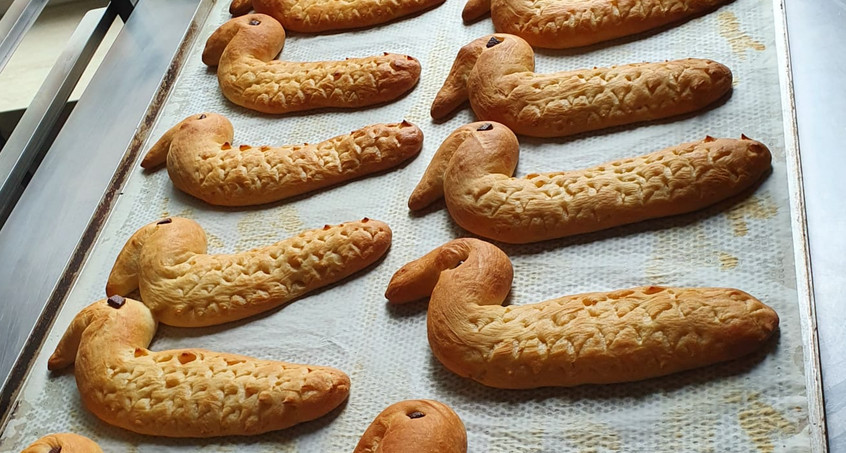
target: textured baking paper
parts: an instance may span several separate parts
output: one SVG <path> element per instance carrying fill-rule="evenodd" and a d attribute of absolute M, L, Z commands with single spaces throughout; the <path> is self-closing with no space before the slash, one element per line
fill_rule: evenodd
<path fill-rule="evenodd" d="M 453 0 L 412 18 L 367 30 L 314 36 L 291 34 L 281 55 L 287 60 L 300 61 L 366 56 L 388 51 L 416 56 L 423 66 L 421 82 L 410 94 L 393 103 L 368 109 L 265 116 L 234 106 L 220 95 L 214 71 L 202 66 L 199 56 L 206 37 L 228 18 L 228 1 L 217 2 L 187 61 L 144 151 L 168 128 L 186 116 L 204 111 L 221 112 L 233 120 L 236 144 L 271 145 L 319 141 L 372 123 L 408 120 L 422 127 L 426 138 L 422 154 L 402 168 L 279 203 L 248 209 L 214 208 L 175 190 L 164 171 L 148 174 L 135 168 L 98 242 L 60 314 L 24 386 L 18 406 L 2 434 L 0 451 L 15 451 L 48 432 L 72 431 L 92 437 L 107 451 L 206 451 L 350 452 L 369 423 L 387 405 L 407 398 L 433 398 L 449 404 L 464 419 L 471 452 L 795 452 L 810 451 L 803 355 L 795 277 L 773 13 L 771 0 L 738 0 L 711 13 L 666 30 L 607 45 L 572 51 L 538 51 L 536 58 L 538 72 L 690 57 L 710 58 L 728 65 L 736 75 L 733 96 L 724 104 L 691 117 L 558 139 L 523 139 L 518 174 L 580 168 L 613 159 L 637 155 L 708 135 L 738 137 L 742 133 L 768 144 L 774 155 L 774 171 L 751 196 L 691 214 L 536 245 L 504 246 L 516 269 L 510 304 L 527 304 L 578 292 L 610 290 L 640 285 L 721 286 L 742 288 L 775 308 L 781 317 L 779 337 L 763 351 L 742 360 L 637 383 L 523 391 L 492 390 L 449 373 L 432 357 L 426 339 L 425 302 L 390 308 L 382 295 L 394 270 L 445 242 L 468 234 L 452 222 L 442 203 L 420 215 L 410 215 L 405 202 L 442 139 L 457 127 L 474 119 L 468 107 L 441 125 L 431 122 L 428 109 L 460 46 L 493 30 L 489 18 L 465 27 L 460 18 L 461 0 Z M 82 407 L 71 371 L 49 375 L 46 360 L 75 313 L 103 295 L 108 271 L 125 240 L 139 227 L 166 215 L 194 218 L 207 230 L 211 253 L 231 253 L 274 242 L 304 229 L 366 217 L 387 221 L 394 231 L 393 245 L 385 260 L 343 282 L 264 315 L 218 327 L 195 329 L 160 327 L 151 349 L 198 347 L 264 358 L 337 367 L 350 375 L 352 384 L 349 402 L 324 418 L 286 430 L 255 437 L 177 440 L 136 435 L 101 422 Z"/>

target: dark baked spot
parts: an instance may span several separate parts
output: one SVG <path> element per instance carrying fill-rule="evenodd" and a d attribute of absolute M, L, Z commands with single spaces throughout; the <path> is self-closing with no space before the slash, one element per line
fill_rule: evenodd
<path fill-rule="evenodd" d="M 477 128 L 477 131 L 488 131 L 493 129 L 493 125 L 490 123 L 486 123 Z"/>
<path fill-rule="evenodd" d="M 258 25 L 262 22 L 256 19 L 252 19 L 249 23 L 249 25 L 256 26 L 254 25 Z"/>
<path fill-rule="evenodd" d="M 416 411 L 413 412 L 406 415 L 411 419 L 414 419 L 421 418 L 425 416 L 422 412 Z"/>
<path fill-rule="evenodd" d="M 157 222 L 157 225 L 160 225 L 172 223 L 172 219 L 170 218 L 166 218 Z"/>
<path fill-rule="evenodd" d="M 489 48 L 490 48 L 501 43 L 502 41 L 499 40 L 495 37 L 491 37 L 489 41 L 487 42 L 486 47 Z"/>
<path fill-rule="evenodd" d="M 117 295 L 113 295 L 107 299 L 107 302 L 110 307 L 117 309 L 121 308 L 125 303 L 125 298 L 121 296 Z"/>

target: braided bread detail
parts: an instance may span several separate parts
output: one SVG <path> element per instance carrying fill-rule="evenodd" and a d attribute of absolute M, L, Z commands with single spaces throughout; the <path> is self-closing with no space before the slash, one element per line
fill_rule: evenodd
<path fill-rule="evenodd" d="M 314 144 L 290 145 L 279 147 L 231 146 L 234 133 L 231 123 L 223 116 L 211 113 L 190 116 L 173 127 L 151 148 L 141 165 L 145 168 L 151 168 L 166 161 L 169 176 L 177 188 L 211 204 L 229 206 L 245 206 L 273 202 L 395 167 L 418 153 L 422 147 L 423 135 L 420 129 L 408 122 L 373 125 Z"/>
<path fill-rule="evenodd" d="M 208 255 L 205 231 L 192 220 L 175 217 L 144 226 L 130 238 L 119 255 L 109 277 L 106 290 L 107 295 L 126 295 L 138 288 L 143 301 L 153 312 L 158 320 L 168 325 L 192 327 L 213 325 L 245 318 L 280 306 L 318 288 L 339 281 L 372 264 L 386 253 L 391 241 L 391 230 L 385 223 L 369 219 L 305 231 L 296 236 L 271 245 L 232 255 Z"/>
<path fill-rule="evenodd" d="M 271 361 L 192 348 L 155 352 L 147 349 L 156 331 L 157 323 L 147 306 L 136 300 L 119 298 L 94 302 L 76 316 L 48 362 L 48 369 L 57 370 L 74 363 L 77 385 L 84 405 L 103 421 L 137 433 L 170 437 L 210 437 L 230 435 L 252 435 L 284 428 L 325 415 L 348 397 L 350 380 L 342 371 L 330 368 Z"/>
<path fill-rule="evenodd" d="M 478 119 L 501 122 L 518 134 L 541 137 L 555 137 L 671 117 L 700 110 L 720 99 L 731 90 L 732 74 L 724 65 L 708 60 L 688 59 L 654 63 L 644 63 L 543 74 L 534 73 L 534 52 L 527 42 L 514 35 L 496 34 L 479 38 L 461 49 L 445 82 L 432 104 L 431 113 L 433 118 L 442 118 L 468 99 Z"/>
<path fill-rule="evenodd" d="M 725 288 L 691 288 L 639 287 L 609 292 L 579 294 L 527 305 L 500 306 L 510 290 L 513 272 L 509 258 L 494 245 L 475 239 L 457 239 L 398 269 L 390 283 L 385 295 L 391 303 L 404 303 L 430 294 L 427 322 L 429 342 L 434 355 L 452 372 L 492 387 L 517 389 L 550 386 L 572 386 L 590 383 L 599 384 L 640 380 L 738 358 L 759 348 L 778 327 L 778 316 L 772 309 L 743 291 Z"/>
<path fill-rule="evenodd" d="M 248 13 L 252 8 L 258 13 L 266 14 L 277 20 L 287 29 L 299 32 L 311 33 L 368 27 L 388 22 L 441 4 L 444 0 L 347 0 L 340 2 L 328 2 L 317 0 L 232 0 L 230 7 L 230 14 L 238 16 Z"/>
<path fill-rule="evenodd" d="M 274 60 L 285 43 L 285 31 L 275 19 L 263 14 L 251 14 L 232 19 L 221 26 L 208 39 L 203 54 L 203 62 L 210 66 L 217 66 L 218 81 L 225 97 L 238 105 L 264 113 L 277 114 L 329 107 L 346 108 L 357 108 L 395 100 L 414 87 L 420 76 L 420 63 L 410 56 L 386 53 L 381 56 L 347 59 L 342 61 L 294 62 Z"/>
<path fill-rule="evenodd" d="M 458 128 L 441 145 L 409 201 L 411 210 L 419 210 L 443 196 L 453 219 L 464 228 L 478 235 L 509 243 L 527 243 L 590 232 L 653 218 L 675 215 L 697 210 L 740 193 L 751 187 L 770 170 L 771 154 L 764 144 L 744 137 L 740 140 L 708 137 L 701 141 L 685 143 L 637 157 L 609 162 L 588 169 L 512 177 L 519 153 L 519 144 L 515 135 L 503 125 L 491 122 L 478 122 Z"/>
<path fill-rule="evenodd" d="M 462 15 L 465 21 L 472 21 L 490 10 L 496 32 L 515 34 L 524 39 L 534 47 L 555 48 L 569 48 L 589 45 L 646 31 L 686 19 L 713 9 L 728 2 L 729 0 L 568 0 L 468 0 Z"/>

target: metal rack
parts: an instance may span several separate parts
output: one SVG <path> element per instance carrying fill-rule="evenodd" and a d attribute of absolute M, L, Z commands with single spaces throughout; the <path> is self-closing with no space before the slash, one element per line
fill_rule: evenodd
<path fill-rule="evenodd" d="M 0 284 L 4 288 L 0 320 L 4 346 L 0 352 L 0 373 L 3 385 L 0 413 L 8 412 L 16 388 L 28 367 L 26 351 L 35 350 L 52 321 L 52 316 L 72 283 L 74 273 L 85 259 L 85 246 L 93 241 L 115 195 L 106 192 L 114 178 L 120 178 L 119 170 L 127 149 L 132 149 L 136 131 L 149 126 L 150 119 L 144 117 L 148 107 L 172 79 L 175 70 L 171 65 L 198 12 L 199 0 L 146 0 L 125 19 L 125 25 L 73 112 L 51 146 L 27 187 L 14 202 L 23 175 L 40 150 L 39 142 L 50 126 L 37 122 L 38 118 L 50 117 L 65 103 L 58 94 L 70 92 L 72 75 L 82 71 L 73 63 L 54 69 L 38 96 L 19 124 L 0 156 L 0 179 L 3 183 L 3 198 L 8 216 L 0 231 L 0 255 L 8 265 L 0 266 Z M 103 27 L 118 15 L 119 7 L 111 6 L 92 11 L 80 25 L 61 61 L 66 61 L 65 56 L 75 56 L 80 63 Z"/>

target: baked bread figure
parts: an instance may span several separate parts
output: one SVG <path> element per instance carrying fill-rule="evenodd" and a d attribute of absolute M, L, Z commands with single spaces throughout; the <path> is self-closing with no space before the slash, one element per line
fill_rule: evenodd
<path fill-rule="evenodd" d="M 342 61 L 292 62 L 273 59 L 282 51 L 285 40 L 285 30 L 274 18 L 263 14 L 251 14 L 229 20 L 216 30 L 208 39 L 202 57 L 203 62 L 209 66 L 216 66 L 219 85 L 224 96 L 235 104 L 264 113 L 278 114 L 329 107 L 342 108 L 358 108 L 393 101 L 412 89 L 418 81 L 421 69 L 418 61 L 410 56 L 386 53 L 380 56 L 347 59 Z"/>
<path fill-rule="evenodd" d="M 508 257 L 496 246 L 480 240 L 466 238 L 451 241 L 417 260 L 407 264 L 395 273 L 386 292 L 387 299 L 394 305 L 430 296 L 427 319 L 428 340 L 434 356 L 450 371 L 492 387 L 512 389 L 589 384 L 603 384 L 641 380 L 739 358 L 760 348 L 777 328 L 779 320 L 775 311 L 742 290 L 723 288 L 673 288 L 652 286 L 566 296 L 534 304 L 501 306 L 511 288 L 513 270 Z"/>
<path fill-rule="evenodd" d="M 589 45 L 650 30 L 704 13 L 730 1 L 726 0 L 632 0 L 622 1 L 616 0 L 468 0 L 462 13 L 465 22 L 473 21 L 489 11 L 495 28 L 497 32 L 514 34 L 524 39 L 534 47 L 553 48 L 569 48 Z"/>
<path fill-rule="evenodd" d="M 229 12 L 234 16 L 239 16 L 247 13 L 251 10 L 271 16 L 282 24 L 286 29 L 298 32 L 313 33 L 327 31 L 334 31 L 368 27 L 384 23 L 428 9 L 442 3 L 445 0 L 357 0 L 341 2 L 331 2 L 316 0 L 232 0 Z"/>
<path fill-rule="evenodd" d="M 141 434 L 170 437 L 211 437 L 231 435 L 253 435 L 284 428 L 321 417 L 342 403 L 348 397 L 350 382 L 348 376 L 337 369 L 265 360 L 192 348 L 157 352 L 147 349 L 156 331 L 157 321 L 144 303 L 118 296 L 94 302 L 77 314 L 47 363 L 50 370 L 58 370 L 75 363 L 74 373 L 83 405 L 104 422 Z"/>
<path fill-rule="evenodd" d="M 441 145 L 408 202 L 410 209 L 419 211 L 443 196 L 451 216 L 460 226 L 477 235 L 508 243 L 528 243 L 590 232 L 653 218 L 675 215 L 694 211 L 741 193 L 762 179 L 770 168 L 771 154 L 765 145 L 744 136 L 739 140 L 707 137 L 703 141 L 686 143 L 637 157 L 609 162 L 587 169 L 512 177 L 518 159 L 519 145 L 517 138 L 506 126 L 492 122 L 477 122 L 457 128 Z"/>
<path fill-rule="evenodd" d="M 543 74 L 534 73 L 534 52 L 526 41 L 514 35 L 495 34 L 482 37 L 461 48 L 446 80 L 432 104 L 431 115 L 434 119 L 444 118 L 468 99 L 478 119 L 503 123 L 518 134 L 540 137 L 558 137 L 612 127 L 671 117 L 700 110 L 724 97 L 732 88 L 732 73 L 726 66 L 709 60 L 689 59 L 652 63 L 644 63 Z"/>
<path fill-rule="evenodd" d="M 125 296 L 138 288 L 142 300 L 151 310 L 159 322 L 174 326 L 194 327 L 214 325 L 245 318 L 280 306 L 318 288 L 337 282 L 371 265 L 385 254 L 390 245 L 392 234 L 390 228 L 382 222 L 368 219 L 305 231 L 296 236 L 268 246 L 230 255 L 208 255 L 205 232 L 195 221 L 173 217 L 146 225 L 133 234 L 119 254 L 107 282 L 106 291 L 108 296 L 119 295 Z"/>
<path fill-rule="evenodd" d="M 231 123 L 221 115 L 210 113 L 189 116 L 167 131 L 148 152 L 140 165 L 148 170 L 166 162 L 169 176 L 177 188 L 211 204 L 227 206 L 243 206 L 269 203 L 333 185 L 352 179 L 394 167 L 418 154 L 422 147 L 423 135 L 419 128 L 405 121 L 394 124 L 376 124 L 314 144 L 291 145 L 279 147 L 252 147 L 245 145 L 235 148 L 232 144 L 234 133 Z"/>
<path fill-rule="evenodd" d="M 58 433 L 44 436 L 25 448 L 21 453 L 103 453 L 102 449 L 93 441 L 86 437 L 72 433 Z"/>
<path fill-rule="evenodd" d="M 467 453 L 467 440 L 465 428 L 461 420 L 455 412 L 445 404 L 431 400 L 407 400 L 393 404 L 380 413 L 364 433 L 353 453 L 404 453 L 412 451 L 416 453 Z"/>

